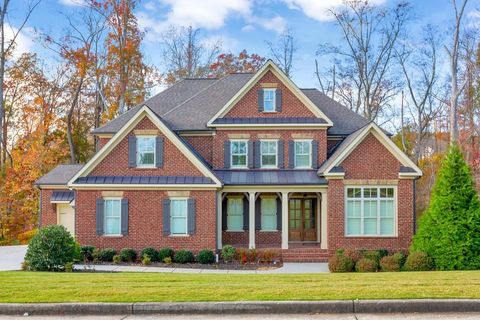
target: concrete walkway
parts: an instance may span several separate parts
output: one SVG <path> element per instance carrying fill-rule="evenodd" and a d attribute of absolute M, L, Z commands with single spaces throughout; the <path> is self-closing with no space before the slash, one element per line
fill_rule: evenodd
<path fill-rule="evenodd" d="M 172 273 L 191 273 L 196 274 L 200 273 L 211 274 L 289 274 L 322 273 L 328 272 L 328 263 L 285 263 L 281 268 L 261 270 L 232 270 L 210 269 L 171 268 L 161 267 L 128 266 L 116 265 L 89 265 L 87 269 L 96 271 L 119 272 L 149 272 Z M 82 264 L 77 264 L 73 267 L 78 270 L 84 270 L 85 266 Z"/>
<path fill-rule="evenodd" d="M 0 271 L 21 270 L 21 263 L 23 262 L 27 249 L 27 245 L 19 245 L 17 246 L 0 246 Z"/>

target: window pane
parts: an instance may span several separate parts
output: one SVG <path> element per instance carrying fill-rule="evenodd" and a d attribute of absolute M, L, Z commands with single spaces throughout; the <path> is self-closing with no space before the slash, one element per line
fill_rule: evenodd
<path fill-rule="evenodd" d="M 187 200 L 181 199 L 183 200 L 171 200 L 171 234 L 187 234 Z"/>
<path fill-rule="evenodd" d="M 263 90 L 264 96 L 264 111 L 274 111 L 275 109 L 275 90 L 271 89 L 265 89 Z"/>
<path fill-rule="evenodd" d="M 360 201 L 356 201 L 348 200 L 346 204 L 347 210 L 347 217 L 360 217 L 361 215 L 361 203 Z"/>
<path fill-rule="evenodd" d="M 364 216 L 367 217 L 377 217 L 377 201 L 375 200 L 364 200 Z"/>
<path fill-rule="evenodd" d="M 120 219 L 118 218 L 106 218 L 106 229 L 105 233 L 109 235 L 116 234 L 120 234 Z"/>
<path fill-rule="evenodd" d="M 347 221 L 347 234 L 350 235 L 357 235 L 361 234 L 360 222 L 360 218 L 348 218 Z"/>
<path fill-rule="evenodd" d="M 185 234 L 187 233 L 186 226 L 186 217 L 173 217 L 172 219 L 172 223 L 171 230 L 172 234 Z"/>
<path fill-rule="evenodd" d="M 377 218 L 365 218 L 364 221 L 364 234 L 367 235 L 376 235 L 377 233 Z"/>
<path fill-rule="evenodd" d="M 171 203 L 171 215 L 177 217 L 186 217 L 187 215 L 187 201 L 185 200 L 172 200 Z"/>
<path fill-rule="evenodd" d="M 227 229 L 233 231 L 239 231 L 243 230 L 243 198 L 229 198 L 227 201 Z"/>
<path fill-rule="evenodd" d="M 232 141 L 231 144 L 231 156 L 232 166 L 246 166 L 247 164 L 247 142 L 243 141 Z"/>
<path fill-rule="evenodd" d="M 381 200 L 380 203 L 380 216 L 383 217 L 393 217 L 394 215 L 394 201 L 392 200 Z"/>
<path fill-rule="evenodd" d="M 246 159 L 247 159 L 246 155 L 233 155 L 232 158 L 232 165 L 237 166 L 246 166 Z"/>
<path fill-rule="evenodd" d="M 110 235 L 115 235 L 120 234 L 120 217 L 121 213 L 120 211 L 121 205 L 120 207 L 121 200 L 105 200 L 105 234 Z"/>
<path fill-rule="evenodd" d="M 310 166 L 309 155 L 297 155 L 296 158 L 296 166 L 299 167 L 306 167 Z"/>
<path fill-rule="evenodd" d="M 276 216 L 268 216 L 262 215 L 261 219 L 261 229 L 264 230 L 277 230 L 277 221 Z"/>
<path fill-rule="evenodd" d="M 155 156 L 155 137 L 137 137 L 137 165 L 153 165 L 155 160 L 154 158 Z"/>
<path fill-rule="evenodd" d="M 275 166 L 276 164 L 276 156 L 274 155 L 263 155 L 262 158 L 262 165 L 267 166 Z"/>
<path fill-rule="evenodd" d="M 380 223 L 380 234 L 383 235 L 393 235 L 394 233 L 394 219 L 392 218 L 381 218 Z"/>

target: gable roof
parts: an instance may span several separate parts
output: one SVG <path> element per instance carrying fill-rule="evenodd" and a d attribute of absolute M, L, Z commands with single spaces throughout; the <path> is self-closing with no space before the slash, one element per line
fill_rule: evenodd
<path fill-rule="evenodd" d="M 182 153 L 184 153 L 194 166 L 206 177 L 211 179 L 215 187 L 220 187 L 221 183 L 209 167 L 205 165 L 177 135 L 173 133 L 163 121 L 147 106 L 142 106 L 105 145 L 100 151 L 95 154 L 68 182 L 69 186 L 78 185 L 77 179 L 88 175 L 96 166 L 99 162 L 103 160 L 120 141 L 145 117 L 146 117 L 157 126 L 160 131 L 164 134 L 167 139 L 171 140 Z"/>
<path fill-rule="evenodd" d="M 398 148 L 395 144 L 384 132 L 378 125 L 373 122 L 368 124 L 350 134 L 335 150 L 331 156 L 321 165 L 318 171 L 319 176 L 332 177 L 344 176 L 345 173 L 343 169 L 340 165 L 347 156 L 371 133 L 392 153 L 402 165 L 399 174 L 400 177 L 419 177 L 423 174 L 416 164 L 403 152 Z"/>
<path fill-rule="evenodd" d="M 227 114 L 250 89 L 269 71 L 271 71 L 294 95 L 318 118 L 325 120 L 327 126 L 332 126 L 333 124 L 331 120 L 309 99 L 305 95 L 286 75 L 270 58 L 244 85 L 241 89 L 236 92 L 220 110 L 208 121 L 207 126 L 210 127 L 215 127 L 219 124 L 214 124 L 215 120 L 221 118 Z"/>
<path fill-rule="evenodd" d="M 68 181 L 84 166 L 80 164 L 61 164 L 56 167 L 52 170 L 34 182 L 34 185 L 38 186 L 49 185 L 64 185 L 66 188 Z"/>

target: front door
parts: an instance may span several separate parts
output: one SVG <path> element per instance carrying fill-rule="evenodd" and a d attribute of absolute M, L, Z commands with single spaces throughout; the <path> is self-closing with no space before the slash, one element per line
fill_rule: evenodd
<path fill-rule="evenodd" d="M 315 199 L 311 198 L 291 198 L 289 201 L 289 241 L 317 241 L 316 228 Z"/>
<path fill-rule="evenodd" d="M 57 208 L 58 222 L 59 225 L 63 225 L 72 235 L 73 236 L 75 236 L 74 228 L 75 224 L 74 212 L 74 208 L 68 204 L 57 204 Z"/>

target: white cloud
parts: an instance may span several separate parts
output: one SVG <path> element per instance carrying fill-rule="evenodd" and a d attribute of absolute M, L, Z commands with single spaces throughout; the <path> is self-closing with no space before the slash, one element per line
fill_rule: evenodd
<path fill-rule="evenodd" d="M 33 40 L 30 34 L 34 31 L 29 28 L 24 28 L 18 35 L 15 41 L 15 48 L 13 52 L 13 57 L 17 58 L 23 53 L 30 52 L 33 44 Z M 6 43 L 10 43 L 13 39 L 14 35 L 18 32 L 17 28 L 5 25 L 5 31 Z"/>
<path fill-rule="evenodd" d="M 266 18 L 255 18 L 252 20 L 264 28 L 268 30 L 274 31 L 280 34 L 281 33 L 285 31 L 287 24 L 286 20 L 282 17 L 280 16 L 276 16 L 270 19 Z"/>
<path fill-rule="evenodd" d="M 85 4 L 85 0 L 59 0 L 59 3 L 66 6 L 81 6 Z"/>
<path fill-rule="evenodd" d="M 329 21 L 333 20 L 333 17 L 329 11 L 330 9 L 338 7 L 342 5 L 343 0 L 282 0 L 290 9 L 297 10 L 301 10 L 307 16 L 313 19 L 320 21 Z M 386 0 L 372 0 L 368 3 L 375 5 L 383 4 Z"/>

